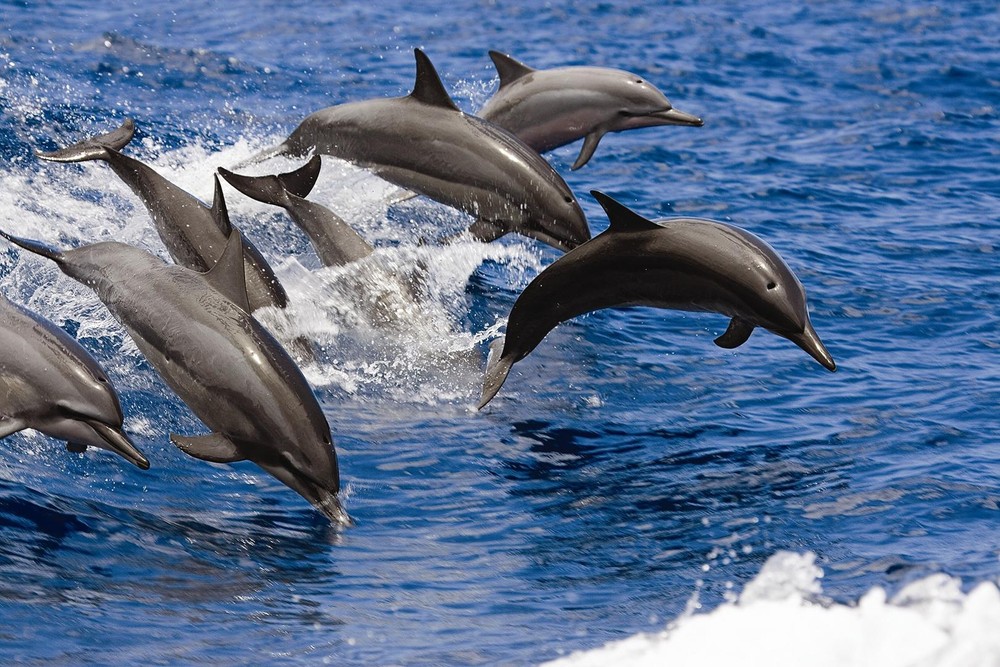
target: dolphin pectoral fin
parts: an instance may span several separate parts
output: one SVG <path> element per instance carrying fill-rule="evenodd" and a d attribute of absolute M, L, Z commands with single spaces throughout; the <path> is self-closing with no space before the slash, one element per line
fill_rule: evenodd
<path fill-rule="evenodd" d="M 223 253 L 213 268 L 201 275 L 218 291 L 247 313 L 251 313 L 247 291 L 244 261 L 244 248 L 241 234 L 238 229 L 233 228 Z"/>
<path fill-rule="evenodd" d="M 135 130 L 134 120 L 127 118 L 120 127 L 111 132 L 88 139 L 63 149 L 50 152 L 35 151 L 37 157 L 49 161 L 68 163 L 69 162 L 79 162 L 106 158 L 108 154 L 108 149 L 119 150 L 128 144 L 134 136 Z"/>
<path fill-rule="evenodd" d="M 175 434 L 170 435 L 171 442 L 185 453 L 195 458 L 215 463 L 231 463 L 245 460 L 245 456 L 241 454 L 230 440 L 220 433 L 213 433 L 208 435 L 198 436 L 183 436 Z"/>
<path fill-rule="evenodd" d="M 754 325 L 747 321 L 737 317 L 733 317 L 726 331 L 714 340 L 715 344 L 722 348 L 729 349 L 737 348 L 748 340 L 754 329 Z"/>
<path fill-rule="evenodd" d="M 471 224 L 468 229 L 468 233 L 477 240 L 486 243 L 493 241 L 509 233 L 509 229 L 495 222 L 482 219 L 478 219 Z"/>
<path fill-rule="evenodd" d="M 604 132 L 595 130 L 586 136 L 579 155 L 571 167 L 574 171 L 582 167 L 590 160 L 597 148 L 600 141 L 603 136 Z"/>
<path fill-rule="evenodd" d="M 88 447 L 86 444 L 79 443 L 75 442 L 67 441 L 66 446 L 67 451 L 72 453 L 79 454 L 85 453 Z"/>
<path fill-rule="evenodd" d="M 481 409 L 492 400 L 504 383 L 514 362 L 513 355 L 503 356 L 505 338 L 498 338 L 491 343 L 487 361 L 487 365 L 481 397 L 477 410 Z"/>
<path fill-rule="evenodd" d="M 23 420 L 10 417 L 0 417 L 0 439 L 1 439 L 26 428 L 26 425 Z"/>

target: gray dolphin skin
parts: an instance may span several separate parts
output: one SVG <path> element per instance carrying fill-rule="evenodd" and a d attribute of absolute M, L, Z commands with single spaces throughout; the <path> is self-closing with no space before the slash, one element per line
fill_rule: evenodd
<path fill-rule="evenodd" d="M 489 51 L 500 78 L 499 89 L 479 112 L 479 116 L 510 131 L 538 152 L 543 153 L 580 139 L 585 138 L 580 154 L 570 169 L 576 170 L 588 163 L 605 133 L 666 125 L 703 126 L 700 118 L 673 108 L 671 102 L 654 86 L 635 74 L 617 69 L 594 67 L 564 67 L 542 70 L 536 70 L 500 52 Z"/>
<path fill-rule="evenodd" d="M 339 489 L 339 471 L 329 426 L 304 376 L 282 347 L 249 313 L 241 235 L 235 228 L 217 264 L 205 274 L 167 263 L 143 250 L 117 242 L 98 243 L 62 252 L 33 241 L 0 234 L 18 246 L 55 261 L 63 273 L 92 288 L 127 331 L 142 354 L 193 412 L 213 431 L 201 436 L 171 435 L 171 441 L 187 454 L 208 461 L 222 463 L 249 460 L 294 490 L 336 524 L 351 523 L 336 496 Z"/>
<path fill-rule="evenodd" d="M 205 272 L 214 266 L 226 245 L 231 230 L 217 183 L 213 206 L 208 208 L 201 201 L 169 181 L 147 165 L 119 152 L 134 136 L 135 124 L 127 118 L 119 128 L 107 134 L 88 139 L 67 148 L 51 152 L 35 151 L 40 159 L 57 162 L 81 162 L 99 160 L 106 162 L 118 176 L 140 199 L 148 210 L 158 234 L 175 262 L 196 271 Z M 244 239 L 247 286 L 252 310 L 268 306 L 283 308 L 287 305 L 287 295 L 270 266 L 256 247 Z"/>
<path fill-rule="evenodd" d="M 115 452 L 141 469 L 149 469 L 149 462 L 123 432 L 123 416 L 118 396 L 108 377 L 89 353 L 66 332 L 48 320 L 0 295 L 0 439 L 28 427 L 65 442 L 71 451 L 81 452 L 90 446 Z"/>
<path fill-rule="evenodd" d="M 222 178 L 243 194 L 261 202 L 284 208 L 300 228 L 306 233 L 318 255 L 325 266 L 340 266 L 363 258 L 373 253 L 373 247 L 341 218 L 328 208 L 305 199 L 315 184 L 321 168 L 321 159 L 317 154 L 302 167 L 294 171 L 282 174 L 253 177 L 237 174 L 223 168 L 217 169 Z"/>
<path fill-rule="evenodd" d="M 756 326 L 764 328 L 795 343 L 827 369 L 834 372 L 837 366 L 810 323 L 804 288 L 779 255 L 762 240 L 740 228 L 708 219 L 680 218 L 651 222 L 599 191 L 592 191 L 610 219 L 610 228 L 582 246 L 562 256 L 538 275 L 516 300 L 509 315 L 505 337 L 492 343 L 479 408 L 485 406 L 500 390 L 513 364 L 528 355 L 555 326 L 576 316 L 603 308 L 626 306 L 649 306 L 676 310 L 716 312 L 732 318 L 727 330 L 714 341 L 722 348 L 735 348 L 745 343 Z"/>
<path fill-rule="evenodd" d="M 451 99 L 428 57 L 416 48 L 416 82 L 412 93 L 404 97 L 351 102 L 323 109 L 307 117 L 283 143 L 255 157 L 252 162 L 278 155 L 303 156 L 312 151 L 342 159 L 368 169 L 387 181 L 463 211 L 476 218 L 469 230 L 477 240 L 491 241 L 513 231 L 563 250 L 573 249 L 591 237 L 584 215 L 567 184 L 538 153 L 501 127 L 460 111 Z"/>

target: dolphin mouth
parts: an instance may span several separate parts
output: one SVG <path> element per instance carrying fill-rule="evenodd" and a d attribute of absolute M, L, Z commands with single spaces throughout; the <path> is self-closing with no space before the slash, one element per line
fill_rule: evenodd
<path fill-rule="evenodd" d="M 564 252 L 568 252 L 580 246 L 588 240 L 588 238 L 581 240 L 564 235 L 557 236 L 544 231 L 536 230 L 524 231 L 524 235 L 544 243 Z"/>
<path fill-rule="evenodd" d="M 304 498 L 317 510 L 329 519 L 333 525 L 340 527 L 350 527 L 356 524 L 344 508 L 337 497 L 336 492 L 315 481 L 309 476 L 284 465 L 278 465 L 256 462 L 258 466 Z"/>
<path fill-rule="evenodd" d="M 659 124 L 666 125 L 676 125 L 700 127 L 704 125 L 704 121 L 699 117 L 687 113 L 674 108 L 645 113 L 628 114 L 637 117 L 655 119 Z"/>
<path fill-rule="evenodd" d="M 792 341 L 824 367 L 830 371 L 836 371 L 837 366 L 832 356 L 828 351 L 816 333 L 811 323 L 807 321 L 804 331 L 800 333 L 786 334 L 785 337 Z"/>
<path fill-rule="evenodd" d="M 120 455 L 141 469 L 148 470 L 150 466 L 148 459 L 141 453 L 121 431 L 101 422 L 87 418 L 85 421 L 108 446 L 110 450 Z"/>

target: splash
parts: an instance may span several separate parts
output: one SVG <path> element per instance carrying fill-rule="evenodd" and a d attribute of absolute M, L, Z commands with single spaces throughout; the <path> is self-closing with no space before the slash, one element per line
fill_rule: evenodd
<path fill-rule="evenodd" d="M 822 570 L 815 565 L 815 555 L 779 552 L 772 556 L 735 602 L 726 603 L 708 614 L 685 613 L 659 634 L 640 634 L 593 651 L 577 653 L 546 664 L 552 667 L 583 667 L 591 665 L 675 665 L 813 666 L 878 665 L 882 667 L 922 667 L 1000 665 L 1000 590 L 994 582 L 983 582 L 963 594 L 959 580 L 941 573 L 913 582 L 889 600 L 884 589 L 875 586 L 854 605 L 834 603 L 821 597 Z"/>

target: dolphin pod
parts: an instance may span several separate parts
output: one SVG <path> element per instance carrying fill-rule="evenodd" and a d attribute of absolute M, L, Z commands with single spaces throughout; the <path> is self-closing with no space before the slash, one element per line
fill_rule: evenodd
<path fill-rule="evenodd" d="M 429 58 L 416 48 L 416 81 L 412 92 L 405 97 L 345 103 L 317 111 L 306 118 L 284 142 L 252 159 L 256 162 L 277 155 L 301 156 L 313 151 L 355 163 L 394 184 L 475 216 L 469 231 L 477 239 L 490 242 L 512 231 L 548 244 L 560 250 L 571 250 L 591 237 L 583 212 L 562 177 L 534 150 L 502 128 L 459 110 L 448 94 Z"/>
<path fill-rule="evenodd" d="M 597 67 L 563 67 L 545 70 L 536 70 L 500 52 L 489 51 L 500 78 L 498 90 L 479 112 L 481 117 L 510 131 L 541 154 L 584 137 L 584 144 L 571 169 L 576 170 L 588 163 L 605 133 L 666 125 L 703 126 L 703 120 L 674 108 L 661 91 L 637 75 L 621 70 Z"/>
<path fill-rule="evenodd" d="M 251 461 L 294 490 L 337 525 L 351 522 L 338 500 L 339 472 L 329 426 L 304 376 L 283 348 L 249 313 L 241 235 L 235 228 L 217 264 L 205 274 L 167 263 L 145 251 L 119 242 L 102 242 L 62 252 L 0 231 L 0 235 L 22 248 L 53 260 L 64 273 L 93 289 L 126 330 L 142 354 L 193 412 L 213 431 L 207 435 L 193 436 L 171 435 L 172 442 L 192 457 L 219 463 Z"/>
<path fill-rule="evenodd" d="M 810 322 L 804 287 L 777 253 L 759 237 L 723 222 L 692 218 L 650 221 L 599 191 L 591 190 L 610 220 L 609 229 L 593 239 L 579 205 L 566 183 L 538 153 L 581 139 L 585 140 L 572 170 L 588 163 L 606 133 L 663 125 L 701 126 L 701 119 L 675 109 L 661 92 L 630 72 L 596 67 L 566 67 L 538 71 L 496 51 L 490 52 L 500 77 L 500 89 L 482 109 L 483 119 L 458 110 L 426 55 L 416 48 L 416 82 L 405 97 L 351 102 L 323 109 L 307 117 L 281 144 L 252 158 L 257 162 L 278 155 L 325 154 L 363 166 L 390 182 L 472 214 L 471 235 L 488 242 L 513 231 L 567 252 L 537 275 L 513 303 L 505 335 L 490 345 L 479 410 L 497 394 L 515 363 L 531 353 L 557 324 L 596 309 L 635 305 L 719 313 L 731 319 L 716 345 L 736 349 L 761 327 L 791 341 L 832 372 L 837 366 Z M 169 265 L 146 251 L 111 241 L 62 251 L 0 231 L 13 244 L 54 261 L 65 274 L 92 288 L 123 326 L 150 364 L 212 432 L 198 436 L 170 434 L 171 441 L 187 455 L 218 464 L 249 460 L 303 497 L 338 526 L 352 523 L 339 500 L 339 469 L 329 425 L 304 376 L 283 348 L 250 313 L 264 306 L 284 307 L 288 298 L 261 254 L 230 224 L 218 174 L 210 208 L 142 163 L 119 152 L 134 138 L 134 123 L 127 119 L 119 129 L 37 157 L 54 162 L 105 161 L 144 203 L 165 246 L 180 266 Z M 112 450 L 144 470 L 150 463 L 125 436 L 119 398 L 98 365 L 65 331 L 0 297 L 0 438 L 28 427 L 66 441 L 71 452 L 92 446 Z M 322 159 L 315 155 L 302 167 L 281 175 L 245 176 L 220 168 L 219 175 L 247 197 L 284 208 L 307 236 L 325 266 L 340 266 L 366 259 L 375 249 L 329 208 L 307 199 L 319 175 Z M 416 299 L 407 284 L 393 276 L 389 291 Z"/>
<path fill-rule="evenodd" d="M 28 427 L 65 442 L 70 451 L 82 452 L 89 446 L 112 451 L 142 469 L 149 469 L 149 462 L 123 432 L 123 416 L 118 395 L 106 374 L 88 352 L 71 336 L 51 322 L 0 295 L 0 439 Z"/>
<path fill-rule="evenodd" d="M 717 312 L 732 318 L 726 331 L 714 341 L 721 347 L 734 348 L 743 344 L 758 326 L 794 342 L 828 370 L 834 371 L 837 366 L 810 323 L 804 287 L 772 247 L 747 231 L 725 223 L 705 219 L 679 218 L 654 222 L 646 219 L 601 192 L 591 191 L 609 217 L 610 227 L 591 241 L 566 254 L 542 271 L 524 290 L 511 308 L 505 337 L 494 342 L 491 348 L 479 408 L 489 403 L 503 385 L 513 364 L 527 356 L 556 325 L 579 315 L 606 307 L 645 306 L 680 310 Z"/>

